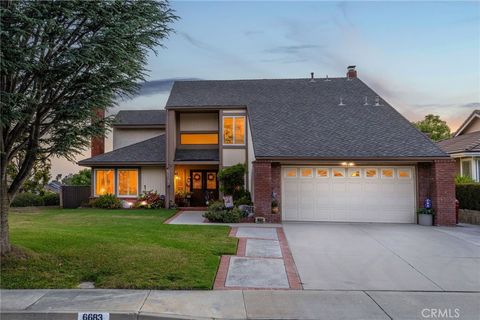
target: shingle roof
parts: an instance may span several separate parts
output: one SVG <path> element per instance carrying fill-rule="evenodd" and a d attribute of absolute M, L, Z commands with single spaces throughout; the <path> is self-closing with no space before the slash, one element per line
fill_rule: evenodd
<path fill-rule="evenodd" d="M 323 79 L 317 79 L 313 82 L 307 79 L 237 80 L 215 81 L 175 81 L 166 108 L 229 106 L 247 106 L 249 116 L 256 158 L 406 158 L 444 157 L 448 156 L 429 139 L 415 128 L 411 124 L 383 99 L 379 99 L 379 105 L 374 105 L 377 94 L 358 78 L 351 80 L 344 78 L 332 78 L 327 81 Z M 366 97 L 369 105 L 364 105 Z M 341 98 L 344 105 L 339 105 Z"/>
<path fill-rule="evenodd" d="M 122 165 L 145 164 L 165 164 L 165 151 L 166 143 L 164 134 L 163 134 L 147 140 L 117 149 L 94 157 L 79 161 L 78 164 L 83 166 L 106 165 Z"/>
<path fill-rule="evenodd" d="M 455 136 L 459 136 L 468 125 L 474 118 L 475 116 L 480 117 L 480 109 L 476 109 L 471 113 L 459 127 L 459 129 L 455 132 Z"/>
<path fill-rule="evenodd" d="M 114 120 L 114 126 L 161 126 L 166 124 L 166 110 L 120 110 L 117 114 Z"/>
<path fill-rule="evenodd" d="M 177 149 L 175 153 L 175 161 L 219 161 L 219 149 Z"/>
<path fill-rule="evenodd" d="M 480 131 L 476 131 L 478 132 L 474 132 L 462 135 L 449 139 L 441 141 L 437 143 L 439 147 L 443 150 L 448 153 L 473 152 L 480 152 Z"/>

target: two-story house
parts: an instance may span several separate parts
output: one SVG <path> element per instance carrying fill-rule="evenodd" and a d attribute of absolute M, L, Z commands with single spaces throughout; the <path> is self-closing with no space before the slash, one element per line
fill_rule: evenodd
<path fill-rule="evenodd" d="M 318 78 L 284 79 L 198 81 L 175 81 L 164 110 L 136 111 L 121 111 L 117 116 L 114 128 L 114 150 L 104 154 L 92 154 L 92 158 L 80 161 L 80 165 L 93 167 L 92 197 L 111 192 L 122 198 L 136 197 L 140 191 L 153 189 L 165 195 L 168 201 L 177 201 L 176 194 L 191 193 L 190 206 L 205 206 L 206 200 L 220 197 L 217 174 L 222 168 L 242 163 L 247 166 L 246 187 L 251 191 L 256 213 L 270 221 L 293 220 L 416 223 L 416 210 L 427 197 L 432 199 L 437 212 L 436 224 L 455 224 L 454 163 L 450 157 L 413 126 L 382 98 L 357 77 L 355 67 L 351 66 L 343 78 Z M 271 214 L 271 205 L 273 197 L 280 203 L 281 214 Z M 102 150 L 93 146 L 91 150 Z"/>
<path fill-rule="evenodd" d="M 451 139 L 448 139 L 438 142 L 439 147 L 450 155 L 455 159 L 457 176 L 458 175 L 469 177 L 475 181 L 480 183 L 480 110 L 474 110 L 459 128 Z"/>

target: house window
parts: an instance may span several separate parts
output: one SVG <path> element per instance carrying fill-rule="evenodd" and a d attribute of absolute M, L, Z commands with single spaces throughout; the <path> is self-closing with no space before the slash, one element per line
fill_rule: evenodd
<path fill-rule="evenodd" d="M 300 171 L 301 177 L 306 178 L 314 177 L 313 176 L 313 169 L 311 168 L 301 168 Z"/>
<path fill-rule="evenodd" d="M 118 169 L 118 196 L 122 196 L 129 197 L 138 195 L 138 169 Z"/>
<path fill-rule="evenodd" d="M 329 170 L 326 168 L 317 168 L 316 172 L 317 177 L 324 178 L 328 178 L 329 174 Z"/>
<path fill-rule="evenodd" d="M 365 170 L 365 177 L 368 178 L 377 178 L 378 172 L 377 174 L 377 169 L 373 168 L 368 168 L 366 169 Z"/>
<path fill-rule="evenodd" d="M 114 170 L 112 169 L 96 169 L 95 172 L 95 195 L 99 196 L 102 195 L 109 194 L 113 194 L 115 193 L 114 188 Z"/>
<path fill-rule="evenodd" d="M 245 145 L 245 116 L 229 116 L 227 117 L 223 117 L 223 144 L 228 145 Z"/>
<path fill-rule="evenodd" d="M 184 145 L 213 145 L 218 144 L 218 133 L 182 133 L 180 136 L 180 143 Z"/>
<path fill-rule="evenodd" d="M 288 168 L 285 173 L 285 176 L 288 178 L 293 178 L 297 177 L 297 169 L 295 168 Z"/>
<path fill-rule="evenodd" d="M 354 178 L 358 178 L 361 177 L 360 170 L 361 169 L 351 168 L 349 170 L 349 176 Z"/>
<path fill-rule="evenodd" d="M 407 179 L 411 178 L 412 173 L 411 169 L 398 169 L 397 174 L 398 174 L 398 178 L 403 179 Z"/>
<path fill-rule="evenodd" d="M 343 168 L 336 168 L 332 170 L 333 172 L 333 177 L 337 178 L 341 178 L 345 177 L 345 169 Z"/>
<path fill-rule="evenodd" d="M 462 160 L 461 165 L 461 175 L 464 176 L 468 177 L 473 178 L 472 174 L 471 165 L 471 160 Z"/>
<path fill-rule="evenodd" d="M 389 168 L 384 168 L 386 169 L 381 169 L 381 177 L 384 178 L 393 178 L 394 170 Z"/>

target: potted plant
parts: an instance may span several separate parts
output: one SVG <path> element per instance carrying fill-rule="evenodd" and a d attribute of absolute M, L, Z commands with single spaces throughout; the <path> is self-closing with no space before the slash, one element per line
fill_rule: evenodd
<path fill-rule="evenodd" d="M 434 209 L 432 208 L 422 208 L 417 211 L 418 217 L 418 224 L 425 226 L 431 226 L 433 225 Z"/>
<path fill-rule="evenodd" d="M 273 199 L 271 205 L 272 207 L 271 212 L 274 214 L 278 214 L 279 212 L 278 201 L 275 199 Z"/>

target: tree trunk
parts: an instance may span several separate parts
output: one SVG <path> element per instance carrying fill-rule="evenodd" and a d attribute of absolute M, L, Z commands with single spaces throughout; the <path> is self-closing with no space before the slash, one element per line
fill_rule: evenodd
<path fill-rule="evenodd" d="M 0 190 L 0 254 L 3 255 L 9 253 L 11 250 L 11 246 L 9 238 L 9 231 L 8 218 L 10 202 L 7 190 L 7 185 L 6 181 L 2 179 Z"/>

